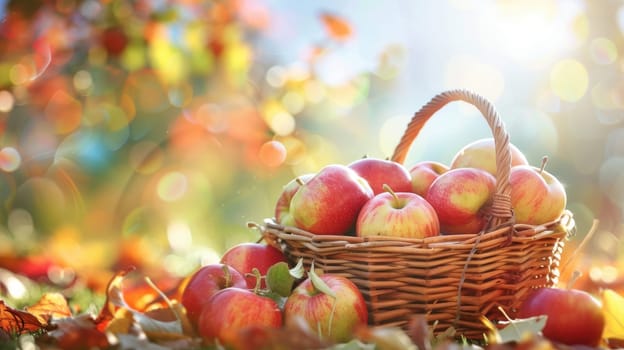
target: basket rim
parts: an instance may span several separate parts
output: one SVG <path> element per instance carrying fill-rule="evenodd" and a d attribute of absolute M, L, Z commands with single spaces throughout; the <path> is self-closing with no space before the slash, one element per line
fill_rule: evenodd
<path fill-rule="evenodd" d="M 558 219 L 541 225 L 530 225 L 524 224 L 504 225 L 495 229 L 475 234 L 443 234 L 422 238 L 414 238 L 383 236 L 368 236 L 362 237 L 347 235 L 320 235 L 292 226 L 281 225 L 273 218 L 267 218 L 262 225 L 255 223 L 248 223 L 248 227 L 257 227 L 264 237 L 271 239 L 266 236 L 279 234 L 278 238 L 283 240 L 309 242 L 320 245 L 353 249 L 373 249 L 377 247 L 425 247 L 429 249 L 460 247 L 472 247 L 477 243 L 500 238 L 501 236 L 510 237 L 511 242 L 528 241 L 534 241 L 546 238 L 555 237 L 559 238 L 573 234 L 575 226 L 573 214 L 567 209 Z"/>

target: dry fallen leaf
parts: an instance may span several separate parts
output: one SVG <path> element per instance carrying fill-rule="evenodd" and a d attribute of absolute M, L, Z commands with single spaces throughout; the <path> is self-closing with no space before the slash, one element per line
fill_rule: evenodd
<path fill-rule="evenodd" d="M 40 340 L 51 344 L 55 344 L 62 349 L 95 349 L 93 348 L 106 349 L 111 345 L 107 334 L 97 329 L 97 325 L 94 319 L 89 314 L 83 314 L 73 317 L 60 319 L 54 322 L 55 328 L 43 336 Z"/>
<path fill-rule="evenodd" d="M 621 340 L 624 339 L 624 297 L 613 290 L 607 289 L 603 291 L 602 296 L 603 311 L 605 318 L 605 327 L 603 333 L 603 339 L 617 339 Z"/>
<path fill-rule="evenodd" d="M 0 300 L 0 329 L 9 334 L 20 334 L 37 332 L 43 330 L 45 327 L 36 316 L 28 312 L 17 310 L 6 305 L 3 300 Z"/>
<path fill-rule="evenodd" d="M 145 305 L 145 310 L 134 307 L 125 300 L 124 280 L 130 278 L 128 275 L 133 270 L 129 269 L 118 272 L 111 280 L 107 289 L 107 299 L 96 322 L 103 324 L 105 329 L 113 331 L 116 333 L 120 331 L 120 324 L 127 325 L 129 314 L 130 313 L 133 320 L 150 339 L 167 340 L 187 338 L 191 336 L 193 331 L 189 321 L 180 304 L 170 300 L 149 281 L 154 292 L 167 301 L 167 307 L 150 308 L 149 305 Z M 128 312 L 119 312 L 120 308 Z"/>
<path fill-rule="evenodd" d="M 57 319 L 71 317 L 72 313 L 65 297 L 60 293 L 45 293 L 37 303 L 25 309 L 39 319 L 41 323 L 46 324 L 50 323 L 50 320 L 54 318 Z"/>

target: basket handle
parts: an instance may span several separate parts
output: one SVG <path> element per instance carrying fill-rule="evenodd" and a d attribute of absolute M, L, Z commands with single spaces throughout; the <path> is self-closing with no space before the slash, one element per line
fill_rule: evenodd
<path fill-rule="evenodd" d="M 489 226 L 486 230 L 496 228 L 501 225 L 510 223 L 513 216 L 510 197 L 511 188 L 509 182 L 509 176 L 511 168 L 511 155 L 509 143 L 509 137 L 499 116 L 493 105 L 485 98 L 473 92 L 466 90 L 450 90 L 441 93 L 432 98 L 428 103 L 415 113 L 408 125 L 391 158 L 392 160 L 402 164 L 411 145 L 427 121 L 439 110 L 451 101 L 463 101 L 471 104 L 477 108 L 486 120 L 492 132 L 495 144 L 496 163 L 497 167 L 496 180 L 496 189 L 489 212 L 491 218 Z"/>

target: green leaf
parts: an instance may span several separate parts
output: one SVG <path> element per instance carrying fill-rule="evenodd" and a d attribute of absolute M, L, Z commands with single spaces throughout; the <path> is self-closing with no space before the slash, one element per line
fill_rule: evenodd
<path fill-rule="evenodd" d="M 283 296 L 270 290 L 263 290 L 265 291 L 260 291 L 259 294 L 260 295 L 264 296 L 273 300 L 277 303 L 279 309 L 282 310 L 284 309 L 284 306 L 288 298 L 287 296 Z"/>
<path fill-rule="evenodd" d="M 295 279 L 292 275 L 286 262 L 280 262 L 271 266 L 268 270 L 266 276 L 266 283 L 269 289 L 273 292 L 281 296 L 286 297 L 291 294 L 292 289 Z"/>
<path fill-rule="evenodd" d="M 312 262 L 312 265 L 308 273 L 308 275 L 314 287 L 321 292 L 332 297 L 332 298 L 336 299 L 336 295 L 334 291 L 317 275 L 314 269 L 314 262 Z"/>

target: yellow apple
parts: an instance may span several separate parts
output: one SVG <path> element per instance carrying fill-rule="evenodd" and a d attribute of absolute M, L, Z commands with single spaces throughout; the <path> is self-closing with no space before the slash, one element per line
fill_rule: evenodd
<path fill-rule="evenodd" d="M 497 168 L 496 164 L 495 143 L 493 138 L 484 138 L 470 143 L 462 148 L 454 157 L 450 166 L 451 169 L 462 168 L 477 168 L 482 169 L 495 176 Z M 524 154 L 514 145 L 510 143 L 511 161 L 511 166 L 522 165 L 528 165 L 528 162 Z"/>

